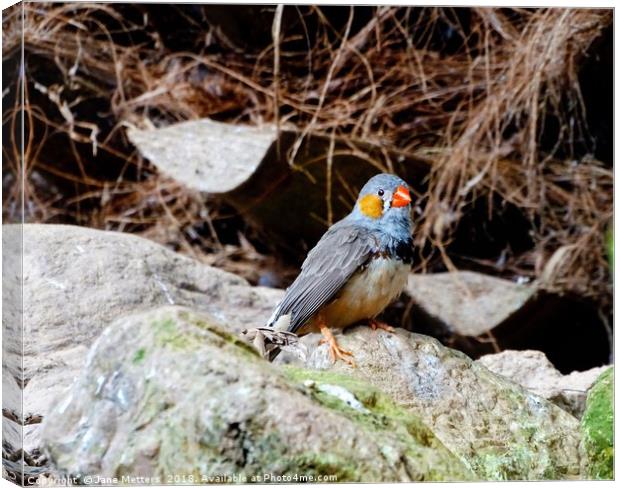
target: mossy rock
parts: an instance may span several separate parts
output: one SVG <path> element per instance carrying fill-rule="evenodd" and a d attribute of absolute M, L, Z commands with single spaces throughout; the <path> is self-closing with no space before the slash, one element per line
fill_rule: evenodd
<path fill-rule="evenodd" d="M 442 345 L 436 339 L 399 329 L 392 333 L 373 331 L 367 326 L 357 326 L 346 331 L 338 337 L 339 345 L 353 353 L 356 363 L 355 369 L 342 361 L 332 363 L 325 345 L 313 349 L 305 365 L 320 371 L 350 375 L 365 383 L 371 384 L 403 409 L 420 420 L 444 446 L 472 470 L 479 479 L 492 480 L 512 480 L 577 479 L 580 475 L 580 427 L 577 419 L 553 404 L 473 361 L 462 353 Z"/>
<path fill-rule="evenodd" d="M 58 470 L 81 478 L 96 475 L 108 477 L 147 476 L 154 483 L 270 482 L 323 481 L 357 482 L 473 480 L 473 473 L 441 443 L 419 418 L 394 404 L 390 398 L 364 382 L 342 375 L 277 367 L 263 360 L 256 352 L 210 318 L 179 307 L 166 307 L 122 318 L 108 327 L 91 349 L 85 369 L 64 399 L 43 422 L 43 437 L 50 460 Z"/>
<path fill-rule="evenodd" d="M 614 369 L 610 368 L 602 373 L 590 390 L 586 402 L 586 409 L 581 421 L 583 437 L 581 446 L 584 454 L 582 460 L 584 473 L 591 479 L 613 479 L 614 444 L 613 415 L 613 399 Z"/>
<path fill-rule="evenodd" d="M 438 458 L 432 462 L 427 455 L 431 452 L 449 453 L 446 448 L 419 418 L 398 405 L 390 398 L 379 390 L 365 382 L 347 375 L 323 371 L 313 371 L 286 365 L 283 372 L 288 379 L 301 386 L 318 402 L 326 408 L 339 413 L 355 423 L 359 429 L 373 436 L 377 436 L 380 443 L 383 432 L 390 432 L 408 447 L 406 455 L 417 463 L 428 463 L 428 469 L 431 474 L 430 479 L 437 481 L 447 481 L 459 479 L 475 479 L 474 475 L 454 456 L 453 461 L 447 464 Z M 389 457 L 392 450 L 390 446 L 384 443 L 381 447 L 382 454 Z M 420 450 L 421 445 L 424 449 Z"/>

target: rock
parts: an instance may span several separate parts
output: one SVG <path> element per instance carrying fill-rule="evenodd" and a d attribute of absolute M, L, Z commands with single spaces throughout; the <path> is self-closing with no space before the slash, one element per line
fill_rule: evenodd
<path fill-rule="evenodd" d="M 527 350 L 525 351 L 506 351 L 496 354 L 482 356 L 476 361 L 486 367 L 493 372 L 501 375 L 522 386 L 532 392 L 552 402 L 580 419 L 584 411 L 587 391 L 602 372 L 606 370 L 608 366 L 599 367 L 586 371 L 576 371 L 566 375 L 562 375 L 547 358 L 543 352 Z"/>
<path fill-rule="evenodd" d="M 253 349 L 219 326 L 216 318 L 197 314 L 181 307 L 164 307 L 119 319 L 103 332 L 90 351 L 87 364 L 69 393 L 43 421 L 43 439 L 51 461 L 61 471 L 88 482 L 87 476 L 120 477 L 146 477 L 151 483 L 241 481 L 298 481 L 292 476 L 306 476 L 305 480 L 318 481 L 322 475 L 334 475 L 333 481 L 376 481 L 453 480 L 471 479 L 472 475 L 415 416 L 396 406 L 384 395 L 360 381 L 290 368 L 282 370 L 260 358 Z"/>
<path fill-rule="evenodd" d="M 2 225 L 2 232 L 2 375 L 2 430 L 3 478 L 13 481 L 18 481 L 18 475 L 5 465 L 20 460 L 24 445 L 24 419 L 22 401 L 22 351 L 23 347 L 22 334 L 22 279 L 21 258 L 23 240 L 18 226 Z"/>
<path fill-rule="evenodd" d="M 94 340 L 112 319 L 130 311 L 139 311 L 166 304 L 187 305 L 212 314 L 224 321 L 234 330 L 239 331 L 247 327 L 264 325 L 273 307 L 281 297 L 282 291 L 250 286 L 246 281 L 232 274 L 204 265 L 147 240 L 132 235 L 70 226 L 29 224 L 23 227 L 26 245 L 24 251 L 24 317 L 26 341 L 24 345 L 25 380 L 29 381 L 38 373 L 50 370 L 58 366 L 64 369 L 79 363 Z M 57 306 L 70 301 L 71 307 Z"/>
<path fill-rule="evenodd" d="M 430 316 L 446 325 L 451 332 L 466 336 L 478 336 L 491 330 L 524 305 L 529 298 L 536 292 L 536 288 L 530 285 L 518 284 L 503 279 L 468 271 L 428 274 L 411 274 L 408 281 L 406 292 Z"/>
<path fill-rule="evenodd" d="M 21 455 L 24 449 L 25 439 L 25 430 L 23 424 L 22 410 L 21 406 L 22 402 L 22 390 L 19 386 L 14 376 L 7 367 L 3 367 L 2 376 L 3 387 L 2 398 L 2 449 L 3 461 L 8 460 L 12 461 L 21 460 Z M 17 478 L 9 478 L 13 480 Z"/>
<path fill-rule="evenodd" d="M 8 368 L 3 367 L 2 374 L 3 389 L 2 394 L 2 399 L 3 419 L 8 419 L 15 422 L 23 423 L 23 419 L 21 414 L 22 410 L 22 390 L 18 384 L 15 377 Z"/>
<path fill-rule="evenodd" d="M 209 119 L 192 120 L 157 129 L 140 130 L 135 128 L 128 129 L 127 134 L 131 142 L 139 149 L 143 156 L 151 161 L 165 174 L 184 184 L 190 188 L 210 193 L 225 193 L 233 190 L 246 181 L 256 170 L 277 136 L 276 126 L 271 124 L 260 126 L 234 125 L 213 121 Z"/>
<path fill-rule="evenodd" d="M 459 352 L 443 346 L 435 339 L 398 329 L 392 334 L 381 331 L 374 332 L 367 326 L 357 326 L 338 338 L 339 345 L 352 352 L 358 367 L 352 368 L 340 360 L 333 365 L 327 354 L 327 345 L 322 345 L 311 352 L 307 361 L 307 367 L 350 374 L 379 388 L 398 404 L 422 419 L 451 452 L 456 455 L 482 479 L 495 480 L 573 479 L 579 477 L 579 422 L 571 415 L 551 403 L 496 374 Z"/>
<path fill-rule="evenodd" d="M 614 478 L 614 398 L 613 394 L 614 380 L 614 368 L 608 368 L 597 380 L 588 393 L 585 411 L 581 423 L 583 435 L 581 448 L 583 453 L 583 459 L 582 468 L 589 478 L 610 480 Z"/>
<path fill-rule="evenodd" d="M 22 288 L 23 274 L 21 265 L 22 261 L 23 245 L 20 225 L 2 225 L 2 319 L 3 329 L 2 342 L 3 354 L 2 358 L 3 376 L 3 387 L 4 399 L 3 408 L 7 407 L 21 418 L 21 398 L 8 394 L 13 387 L 11 382 L 6 383 L 7 373 L 21 381 L 21 369 L 23 342 L 22 337 Z"/>
<path fill-rule="evenodd" d="M 23 280 L 24 306 L 24 378 L 26 385 L 23 391 L 24 408 L 23 417 L 27 424 L 31 418 L 36 422 L 45 416 L 58 397 L 70 386 L 82 368 L 89 348 L 105 327 L 119 315 L 167 304 L 187 305 L 209 313 L 224 321 L 232 330 L 239 331 L 247 327 L 264 325 L 282 294 L 280 290 L 252 287 L 243 279 L 175 253 L 155 243 L 132 235 L 71 226 L 25 224 L 3 226 L 3 238 L 17 242 L 23 228 L 24 242 Z M 4 314 L 3 319 L 5 330 L 19 329 L 21 315 Z M 39 443 L 36 426 L 26 448 L 35 449 Z M 21 390 L 11 396 L 20 399 L 10 410 L 21 419 L 21 413 L 11 409 L 21 408 Z M 17 369 L 13 368 L 12 375 L 21 380 L 21 360 Z M 12 348 L 20 345 L 6 341 Z"/>
<path fill-rule="evenodd" d="M 16 459 L 15 453 L 21 450 L 23 443 L 23 428 L 19 423 L 5 417 L 4 416 L 2 424 L 2 437 L 3 459 L 10 459 L 14 456 Z"/>
<path fill-rule="evenodd" d="M 440 338 L 445 344 L 462 351 L 474 358 L 504 350 L 542 350 L 558 370 L 564 373 L 587 370 L 609 362 L 610 343 L 605 325 L 602 321 L 595 304 L 575 296 L 553 294 L 541 288 L 539 283 L 522 284 L 474 272 L 458 272 L 410 275 L 405 294 L 412 298 L 401 323 L 406 329 Z M 582 332 L 587 325 L 588 335 Z M 562 341 L 556 341 L 561 335 Z"/>

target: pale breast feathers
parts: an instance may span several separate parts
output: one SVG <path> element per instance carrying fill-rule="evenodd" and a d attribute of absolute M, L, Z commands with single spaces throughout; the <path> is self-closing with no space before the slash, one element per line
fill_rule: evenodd
<path fill-rule="evenodd" d="M 325 317 L 331 327 L 344 327 L 364 319 L 374 318 L 384 310 L 394 299 L 400 295 L 406 284 L 410 266 L 401 260 L 390 258 L 374 257 L 364 269 L 356 273 L 339 292 L 334 300 L 325 308 Z"/>

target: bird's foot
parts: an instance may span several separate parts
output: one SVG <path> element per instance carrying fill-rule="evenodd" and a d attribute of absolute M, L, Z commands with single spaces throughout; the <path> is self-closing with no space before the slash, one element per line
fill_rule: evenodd
<path fill-rule="evenodd" d="M 381 329 L 386 331 L 390 333 L 394 333 L 395 329 L 391 326 L 383 322 L 372 319 L 369 321 L 369 325 L 373 331 L 376 331 L 377 329 Z"/>
<path fill-rule="evenodd" d="M 346 350 L 341 348 L 338 344 L 330 329 L 323 325 L 320 329 L 324 337 L 319 341 L 319 344 L 323 344 L 327 343 L 329 346 L 329 352 L 331 360 L 335 363 L 339 359 L 350 365 L 352 367 L 356 367 L 354 360 L 346 356 L 353 356 L 352 352 Z"/>

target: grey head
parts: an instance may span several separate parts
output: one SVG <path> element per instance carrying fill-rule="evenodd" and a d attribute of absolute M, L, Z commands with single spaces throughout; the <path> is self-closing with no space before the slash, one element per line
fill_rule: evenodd
<path fill-rule="evenodd" d="M 406 182 L 397 176 L 392 174 L 382 173 L 372 177 L 363 187 L 352 211 L 344 220 L 361 224 L 371 229 L 375 229 L 396 239 L 407 239 L 412 233 L 411 205 L 411 198 L 409 188 Z"/>

